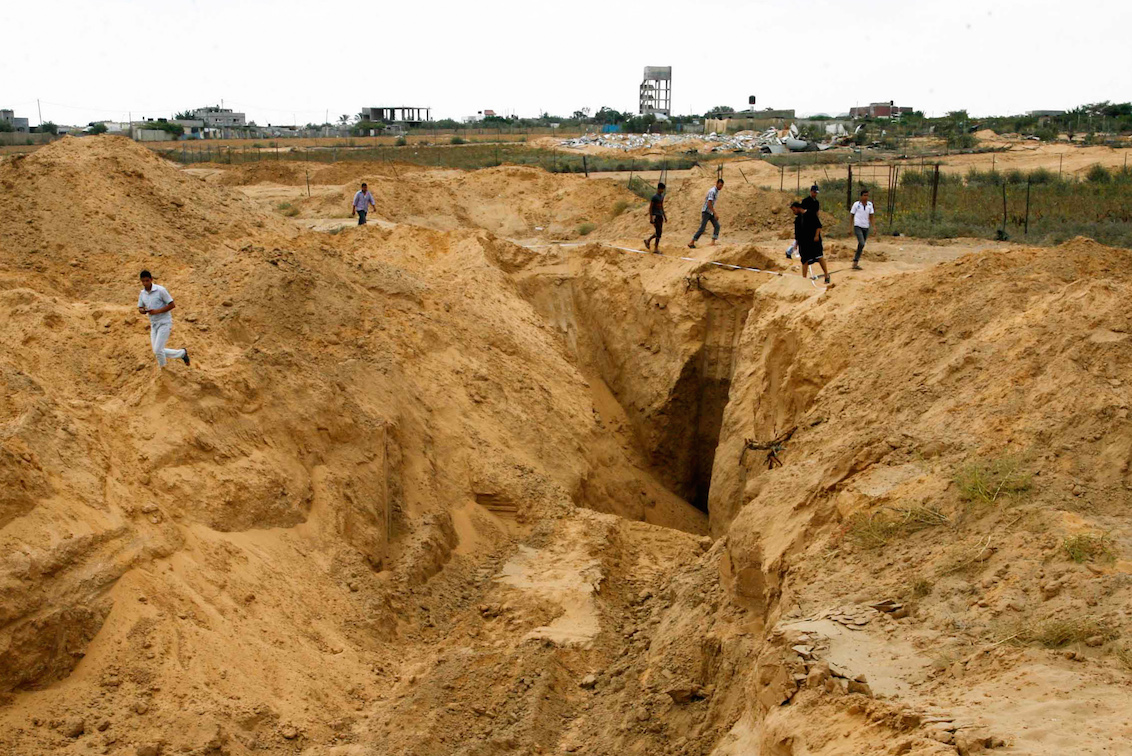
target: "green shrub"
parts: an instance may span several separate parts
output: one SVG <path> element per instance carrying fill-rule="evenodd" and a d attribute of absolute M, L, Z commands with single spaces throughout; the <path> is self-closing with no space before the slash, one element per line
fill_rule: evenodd
<path fill-rule="evenodd" d="M 964 134 L 952 134 L 947 137 L 947 146 L 953 149 L 970 149 L 976 146 L 977 142 L 976 138 L 970 134 L 962 133 Z"/>
<path fill-rule="evenodd" d="M 461 145 L 466 144 L 466 140 L 459 136 L 453 136 L 450 141 L 450 144 L 455 145 Z"/>
<path fill-rule="evenodd" d="M 1092 183 L 1111 183 L 1113 176 L 1109 169 L 1099 163 L 1091 166 L 1086 174 L 1086 180 Z"/>
<path fill-rule="evenodd" d="M 577 231 L 580 236 L 584 236 L 587 235 L 596 229 L 596 224 L 589 222 L 584 222 L 577 227 Z"/>
<path fill-rule="evenodd" d="M 394 141 L 394 146 L 399 147 L 405 147 L 408 143 L 406 137 L 402 136 L 398 136 Z"/>
<path fill-rule="evenodd" d="M 971 166 L 966 175 L 966 182 L 967 186 L 1000 186 L 1003 182 L 1002 174 L 995 170 L 984 171 Z"/>

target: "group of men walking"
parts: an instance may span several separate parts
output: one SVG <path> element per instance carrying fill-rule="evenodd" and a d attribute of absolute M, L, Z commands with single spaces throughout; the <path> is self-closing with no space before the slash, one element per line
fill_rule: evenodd
<path fill-rule="evenodd" d="M 820 265 L 823 272 L 825 284 L 830 284 L 830 274 L 824 258 L 823 241 L 823 225 L 820 218 L 819 186 L 814 183 L 807 198 L 793 202 L 790 206 L 795 216 L 794 244 L 786 256 L 791 257 L 793 250 L 797 250 L 802 266 L 802 275 L 808 278 L 812 265 Z M 869 198 L 869 190 L 862 190 L 858 201 L 853 204 L 850 210 L 855 236 L 858 242 L 853 264 L 853 270 L 861 270 L 860 261 L 874 220 L 874 208 Z M 701 223 L 687 247 L 694 249 L 710 222 L 713 228 L 711 244 L 715 244 L 720 235 L 721 226 L 717 204 L 725 182 L 720 177 L 706 194 L 701 210 Z M 651 198 L 649 206 L 649 219 L 654 228 L 654 233 L 644 240 L 645 249 L 659 253 L 659 247 L 664 223 L 668 220 L 664 208 L 666 185 L 659 182 L 656 194 Z"/>
<path fill-rule="evenodd" d="M 139 312 L 148 316 L 150 321 L 151 346 L 159 366 L 164 368 L 169 359 L 180 359 L 189 366 L 190 360 L 187 350 L 165 348 L 172 329 L 172 310 L 175 306 L 172 296 L 164 287 L 154 283 L 149 270 L 143 270 L 139 275 L 143 286 L 138 299 Z M 812 265 L 821 265 L 826 285 L 830 283 L 830 276 L 824 257 L 820 215 L 819 188 L 815 183 L 811 188 L 809 196 L 790 205 L 795 217 L 795 244 L 802 266 L 802 275 L 808 277 Z M 860 271 L 860 260 L 873 222 L 874 210 L 867 190 L 862 190 L 859 201 L 854 203 L 850 211 L 858 244 L 852 268 Z M 701 223 L 687 247 L 694 248 L 710 223 L 713 228 L 711 244 L 715 244 L 720 235 L 721 227 L 717 204 L 725 183 L 720 177 L 706 194 L 701 210 Z M 660 182 L 649 204 L 649 218 L 655 232 L 644 240 L 645 247 L 658 253 L 664 224 L 668 220 L 664 208 L 666 185 Z M 351 201 L 351 214 L 357 214 L 359 226 L 366 224 L 368 209 L 377 207 L 367 186 L 364 182 Z"/>

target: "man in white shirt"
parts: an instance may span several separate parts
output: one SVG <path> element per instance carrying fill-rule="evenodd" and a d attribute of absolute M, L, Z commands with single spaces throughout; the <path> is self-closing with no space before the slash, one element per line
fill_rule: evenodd
<path fill-rule="evenodd" d="M 850 213 L 853 219 L 854 231 L 858 244 L 852 267 L 855 271 L 861 269 L 859 262 L 869 234 L 874 214 L 874 207 L 869 198 L 869 190 L 861 190 L 859 201 L 853 204 Z"/>
<path fill-rule="evenodd" d="M 167 359 L 182 359 L 187 366 L 191 363 L 186 349 L 166 349 L 165 346 L 171 333 L 172 323 L 171 311 L 175 306 L 172 297 L 164 287 L 153 283 L 152 274 L 147 270 L 141 270 L 140 277 L 143 286 L 138 299 L 138 311 L 149 316 L 151 331 L 151 347 L 161 368 L 165 367 Z"/>
<path fill-rule="evenodd" d="M 358 218 L 358 225 L 365 225 L 369 207 L 376 209 L 372 194 L 369 191 L 366 183 L 362 183 L 361 188 L 353 197 L 351 209 L 351 215 L 357 214 Z"/>
<path fill-rule="evenodd" d="M 707 193 L 701 212 L 701 223 L 692 240 L 688 245 L 689 248 L 695 248 L 695 243 L 704 232 L 709 221 L 713 226 L 713 234 L 711 245 L 715 244 L 720 234 L 720 224 L 716 207 L 718 197 L 724 185 L 724 181 L 721 177 Z"/>

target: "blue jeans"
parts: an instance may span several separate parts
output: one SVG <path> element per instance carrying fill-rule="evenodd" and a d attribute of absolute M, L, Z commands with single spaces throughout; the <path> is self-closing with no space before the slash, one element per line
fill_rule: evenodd
<path fill-rule="evenodd" d="M 693 242 L 699 239 L 704 232 L 709 221 L 713 226 L 713 240 L 718 240 L 720 233 L 720 224 L 713 213 L 702 211 L 701 216 L 701 223 L 693 238 Z"/>

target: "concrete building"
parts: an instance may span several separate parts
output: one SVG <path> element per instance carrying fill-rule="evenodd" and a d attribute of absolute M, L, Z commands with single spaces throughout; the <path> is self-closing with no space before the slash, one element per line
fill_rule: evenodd
<path fill-rule="evenodd" d="M 899 106 L 895 106 L 894 101 L 870 103 L 868 106 L 861 106 L 850 108 L 849 117 L 854 119 L 871 118 L 891 118 L 898 117 L 902 114 L 915 112 L 912 107 Z"/>
<path fill-rule="evenodd" d="M 1062 110 L 1032 110 L 1027 112 L 1027 115 L 1033 117 L 1046 118 L 1051 117 L 1062 116 L 1066 114 L 1066 111 Z"/>
<path fill-rule="evenodd" d="M 671 66 L 660 67 L 654 66 L 645 66 L 643 80 L 639 89 L 639 111 L 640 115 L 671 116 L 671 80 L 672 70 Z"/>
<path fill-rule="evenodd" d="M 27 118 L 16 118 L 13 110 L 7 109 L 0 109 L 0 121 L 9 124 L 16 133 L 28 133 L 30 130 L 29 123 Z"/>
<path fill-rule="evenodd" d="M 423 123 L 431 120 L 430 112 L 432 108 L 426 107 L 402 106 L 378 106 L 362 108 L 361 113 L 362 119 L 373 123 L 399 124 L 407 126 L 419 126 Z"/>
<path fill-rule="evenodd" d="M 203 107 L 193 112 L 193 119 L 200 121 L 206 126 L 212 128 L 240 128 L 246 126 L 246 114 L 215 106 Z"/>

